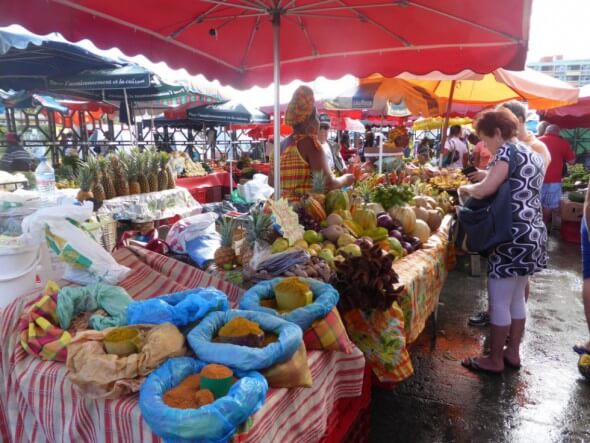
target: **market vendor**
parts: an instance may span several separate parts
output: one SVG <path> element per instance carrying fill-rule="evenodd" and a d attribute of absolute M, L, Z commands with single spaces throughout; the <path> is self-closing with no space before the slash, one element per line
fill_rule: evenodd
<path fill-rule="evenodd" d="M 280 167 L 281 175 L 280 179 L 282 195 L 290 199 L 295 199 L 312 190 L 312 171 L 323 171 L 326 178 L 326 190 L 334 189 L 352 185 L 354 181 L 352 174 L 345 174 L 340 177 L 336 178 L 330 170 L 327 160 L 318 137 L 320 124 L 315 106 L 314 92 L 307 86 L 300 86 L 294 93 L 285 115 L 285 122 L 293 128 L 293 134 L 290 143 L 280 157 Z"/>
<path fill-rule="evenodd" d="M 328 134 L 331 124 L 331 120 L 328 114 L 320 114 L 319 118 L 320 124 L 318 138 L 320 142 L 329 167 L 331 171 L 336 171 L 339 173 L 343 173 L 346 168 L 345 162 L 340 152 L 338 144 L 328 141 Z"/>
<path fill-rule="evenodd" d="M 17 134 L 13 132 L 8 132 L 5 136 L 7 147 L 5 153 L 0 160 L 0 169 L 8 172 L 31 171 L 35 169 L 35 161 L 29 152 L 28 152 L 19 144 Z"/>

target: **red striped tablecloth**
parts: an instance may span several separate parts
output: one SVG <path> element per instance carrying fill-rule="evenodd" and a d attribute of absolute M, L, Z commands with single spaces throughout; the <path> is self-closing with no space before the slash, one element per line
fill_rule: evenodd
<path fill-rule="evenodd" d="M 117 400 L 89 400 L 79 395 L 67 378 L 64 364 L 39 360 L 29 355 L 21 348 L 16 328 L 19 317 L 25 308 L 38 294 L 32 294 L 16 300 L 0 313 L 0 434 L 1 442 L 86 442 L 160 442 L 142 419 L 136 395 Z M 265 405 L 252 417 L 247 429 L 239 430 L 233 440 L 240 442 L 316 442 L 326 433 L 328 418 L 336 401 L 342 398 L 357 397 L 361 394 L 365 361 L 363 354 L 356 347 L 352 354 L 312 351 L 307 355 L 314 381 L 311 389 L 270 389 Z M 240 289 L 190 266 L 151 252 L 135 248 L 127 248 L 113 253 L 118 261 L 133 269 L 133 273 L 122 284 L 134 299 L 142 299 L 199 286 L 214 286 L 227 293 L 232 304 L 236 303 L 242 293 Z"/>

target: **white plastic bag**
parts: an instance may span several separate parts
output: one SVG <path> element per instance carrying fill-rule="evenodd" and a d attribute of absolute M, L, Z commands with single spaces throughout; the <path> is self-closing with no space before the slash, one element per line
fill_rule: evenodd
<path fill-rule="evenodd" d="M 125 278 L 130 271 L 130 269 L 117 263 L 114 258 L 95 241 L 92 236 L 77 226 L 92 216 L 92 206 L 57 206 L 41 209 L 23 219 L 23 237 L 26 243 L 32 245 L 38 245 L 45 239 L 50 249 L 67 265 L 64 278 L 79 284 L 85 285 L 100 282 L 115 285 Z"/>
<path fill-rule="evenodd" d="M 172 250 L 177 253 L 183 254 L 187 254 L 186 244 L 197 237 L 208 234 L 212 234 L 216 232 L 215 227 L 215 222 L 218 217 L 217 213 L 211 212 L 196 215 L 180 220 L 175 223 L 167 234 L 166 241 Z"/>
<path fill-rule="evenodd" d="M 262 200 L 266 200 L 273 194 L 274 190 L 268 183 L 268 176 L 261 174 L 254 174 L 253 179 L 242 185 L 238 184 L 238 190 L 241 197 L 248 203 L 254 203 Z"/>

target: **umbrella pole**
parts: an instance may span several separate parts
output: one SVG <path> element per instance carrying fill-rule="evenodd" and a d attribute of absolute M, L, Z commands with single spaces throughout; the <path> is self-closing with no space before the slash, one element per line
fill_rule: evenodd
<path fill-rule="evenodd" d="M 276 201 L 281 197 L 280 180 L 280 94 L 280 50 L 279 46 L 280 40 L 280 12 L 276 10 L 273 14 L 273 19 L 272 21 L 274 37 L 273 51 L 274 73 L 274 159 L 274 197 Z"/>
<path fill-rule="evenodd" d="M 130 109 L 127 94 L 125 87 L 123 90 L 126 109 L 127 112 L 128 124 L 130 130 L 131 136 L 132 145 L 135 145 L 135 139 L 134 132 L 132 126 L 132 119 L 130 113 Z"/>
<path fill-rule="evenodd" d="M 440 147 L 439 152 L 441 152 L 446 142 L 448 125 L 451 111 L 454 94 L 456 80 L 452 80 L 450 88 L 450 93 L 446 111 L 445 118 L 443 125 L 441 137 L 441 143 Z M 439 155 L 439 163 L 442 167 L 442 156 Z"/>
<path fill-rule="evenodd" d="M 379 131 L 381 135 L 381 137 L 379 137 L 380 142 L 379 145 L 379 174 L 382 174 L 383 166 L 383 143 L 382 139 L 383 137 L 382 132 L 383 134 L 382 127 L 383 129 L 384 120 L 383 113 L 381 116 L 381 121 Z"/>
<path fill-rule="evenodd" d="M 230 135 L 230 147 L 228 155 L 229 167 L 229 179 L 230 195 L 233 189 L 233 141 Z M 229 127 L 230 131 L 231 134 L 232 129 L 230 123 Z"/>

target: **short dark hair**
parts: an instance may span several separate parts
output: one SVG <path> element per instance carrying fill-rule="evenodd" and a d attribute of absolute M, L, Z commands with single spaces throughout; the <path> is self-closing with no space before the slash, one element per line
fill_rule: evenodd
<path fill-rule="evenodd" d="M 520 120 L 524 123 L 527 118 L 527 111 L 525 106 L 521 103 L 515 100 L 511 100 L 511 101 L 501 104 L 500 108 L 505 108 L 509 110 Z"/>
<path fill-rule="evenodd" d="M 461 126 L 459 125 L 454 125 L 450 127 L 449 131 L 449 135 L 451 136 L 455 136 L 461 134 Z"/>
<path fill-rule="evenodd" d="M 481 113 L 475 122 L 474 127 L 478 135 L 483 134 L 489 137 L 493 137 L 497 129 L 499 129 L 502 137 L 505 140 L 515 136 L 518 134 L 518 127 L 519 123 L 515 115 L 510 111 L 502 107 L 494 111 L 485 111 Z"/>

